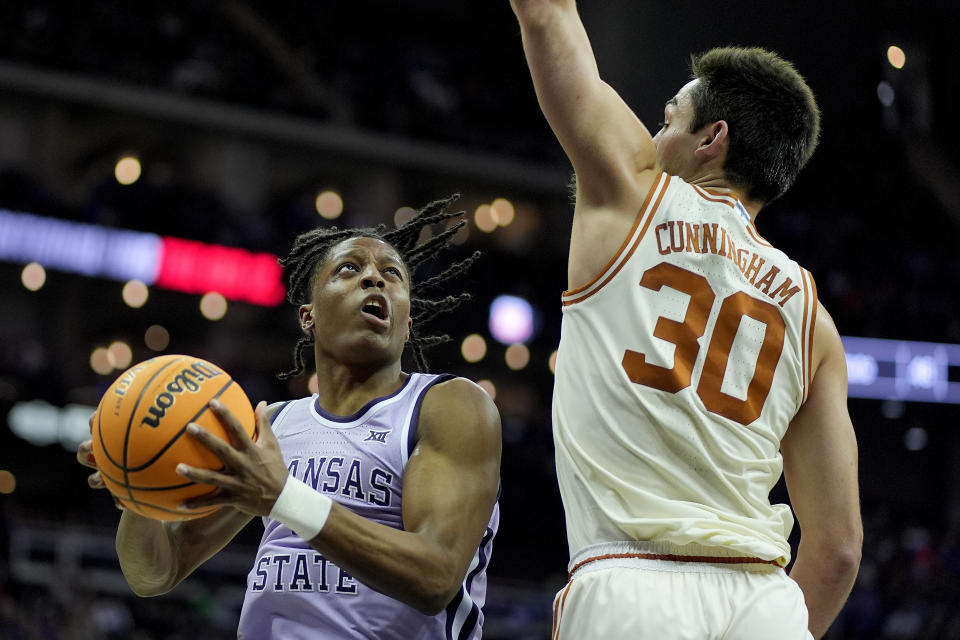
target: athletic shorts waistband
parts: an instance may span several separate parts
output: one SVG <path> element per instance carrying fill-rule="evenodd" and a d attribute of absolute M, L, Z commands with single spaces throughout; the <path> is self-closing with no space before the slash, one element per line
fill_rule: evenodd
<path fill-rule="evenodd" d="M 589 571 L 615 567 L 622 568 L 642 568 L 678 571 L 689 570 L 689 565 L 694 564 L 699 570 L 711 567 L 723 570 L 728 570 L 738 567 L 759 570 L 782 569 L 777 561 L 748 556 L 736 551 L 696 544 L 678 545 L 662 542 L 640 541 L 622 541 L 591 545 L 583 549 L 572 558 L 568 566 L 569 579 L 573 579 L 576 575 Z"/>

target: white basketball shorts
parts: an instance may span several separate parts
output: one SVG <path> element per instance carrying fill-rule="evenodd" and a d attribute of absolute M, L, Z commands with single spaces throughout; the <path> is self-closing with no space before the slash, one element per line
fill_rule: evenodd
<path fill-rule="evenodd" d="M 757 559 L 744 558 L 696 545 L 677 547 L 655 543 L 624 542 L 590 546 L 571 561 L 570 579 L 554 600 L 553 640 L 772 640 L 813 640 L 807 628 L 808 614 L 801 589 L 779 566 Z"/>

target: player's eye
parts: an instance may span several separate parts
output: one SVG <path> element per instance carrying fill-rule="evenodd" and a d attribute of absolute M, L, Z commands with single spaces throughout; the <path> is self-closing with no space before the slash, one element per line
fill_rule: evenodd
<path fill-rule="evenodd" d="M 385 271 L 386 273 L 390 273 L 394 274 L 397 278 L 402 279 L 402 274 L 400 270 L 396 267 L 388 267 Z"/>
<path fill-rule="evenodd" d="M 348 268 L 354 271 L 359 271 L 359 268 L 354 264 L 350 262 L 346 262 L 337 267 L 336 272 L 338 273 Z"/>

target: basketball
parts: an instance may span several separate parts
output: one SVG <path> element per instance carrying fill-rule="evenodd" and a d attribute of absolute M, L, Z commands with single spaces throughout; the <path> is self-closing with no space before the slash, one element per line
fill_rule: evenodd
<path fill-rule="evenodd" d="M 219 507 L 209 507 L 192 511 L 184 511 L 177 508 L 184 500 L 210 493 L 215 487 L 190 481 L 175 473 L 176 464 L 182 463 L 201 468 L 219 469 L 224 466 L 218 457 L 186 433 L 187 424 L 194 422 L 229 443 L 228 434 L 208 405 L 210 400 L 217 399 L 234 414 L 251 438 L 256 439 L 256 423 L 252 406 L 243 389 L 221 368 L 205 360 L 185 355 L 163 355 L 135 364 L 118 377 L 105 392 L 93 417 L 92 430 L 93 451 L 98 469 L 106 486 L 125 508 L 154 519 L 166 521 L 193 519 L 213 513 Z"/>

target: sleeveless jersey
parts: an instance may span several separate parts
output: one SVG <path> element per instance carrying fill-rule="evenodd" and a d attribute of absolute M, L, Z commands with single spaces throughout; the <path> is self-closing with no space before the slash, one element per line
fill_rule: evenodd
<path fill-rule="evenodd" d="M 816 303 L 815 285 L 810 274 L 758 235 L 743 205 L 733 197 L 694 186 L 661 172 L 649 192 L 630 233 L 617 254 L 589 284 L 563 294 L 563 316 L 553 401 L 554 434 L 558 480 L 564 505 L 571 559 L 589 545 L 632 540 L 701 545 L 787 565 L 791 552 L 787 540 L 794 521 L 788 505 L 770 505 L 769 493 L 783 472 L 779 441 L 808 393 Z"/>
<path fill-rule="evenodd" d="M 457 595 L 440 615 L 428 616 L 405 604 L 369 588 L 326 559 L 288 528 L 269 518 L 263 518 L 265 529 L 248 582 L 238 630 L 239 640 L 302 640 L 320 638 L 381 640 L 478 640 L 481 636 L 486 588 L 486 571 L 499 521 L 499 506 L 495 505 L 488 527 Z M 412 373 L 397 392 L 374 400 L 349 417 L 330 415 L 319 406 L 317 395 L 288 402 L 274 415 L 273 428 L 291 474 L 362 516 L 389 527 L 402 529 L 402 483 L 405 466 L 417 442 L 417 427 L 422 399 L 431 386 L 453 377 Z"/>

